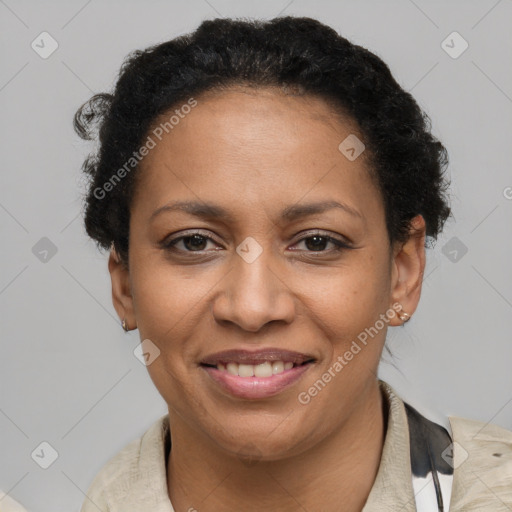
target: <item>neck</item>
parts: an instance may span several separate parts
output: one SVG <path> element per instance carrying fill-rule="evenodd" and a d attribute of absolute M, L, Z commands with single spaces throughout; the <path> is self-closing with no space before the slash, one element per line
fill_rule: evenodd
<path fill-rule="evenodd" d="M 294 512 L 298 510 L 321 510 L 325 512 L 339 511 L 341 506 L 345 512 L 358 512 L 362 510 L 375 480 L 379 466 L 387 422 L 387 412 L 377 380 L 369 388 L 365 398 L 341 427 L 312 448 L 297 456 L 275 461 L 257 461 L 253 465 L 241 463 L 237 458 L 214 446 L 211 440 L 190 429 L 177 415 L 170 416 L 171 446 L 167 467 L 168 489 L 175 512 L 191 512 L 196 509 L 203 512 L 244 510 L 250 512 L 266 509 Z"/>

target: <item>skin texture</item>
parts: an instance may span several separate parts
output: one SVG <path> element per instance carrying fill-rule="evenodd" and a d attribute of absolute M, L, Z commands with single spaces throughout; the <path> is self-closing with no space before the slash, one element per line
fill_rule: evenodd
<path fill-rule="evenodd" d="M 115 309 L 131 329 L 139 328 L 141 340 L 150 339 L 162 353 L 148 368 L 151 378 L 168 405 L 172 447 L 167 463 L 169 492 L 175 511 L 262 510 L 334 510 L 359 511 L 363 507 L 377 474 L 385 434 L 386 420 L 376 374 L 388 327 L 403 324 L 396 316 L 305 406 L 297 398 L 328 370 L 366 327 L 371 327 L 396 301 L 412 316 L 419 300 L 425 262 L 423 217 L 414 217 L 408 242 L 390 247 L 382 198 L 367 170 L 364 153 L 352 163 L 337 148 L 351 132 L 364 141 L 354 122 L 335 113 L 323 100 L 310 96 L 288 96 L 273 88 L 236 88 L 199 95 L 198 104 L 142 161 L 131 211 L 129 260 L 126 266 L 112 249 L 109 261 Z M 298 381 L 274 397 L 258 400 L 238 399 L 222 391 L 198 363 L 207 355 L 227 349 L 284 348 L 313 355 L 316 361 Z M 201 218 L 181 211 L 154 211 L 177 199 L 213 203 L 228 210 L 233 219 Z M 333 200 L 351 207 L 357 215 L 338 208 L 288 221 L 279 217 L 286 206 Z M 247 236 L 255 239 L 264 251 L 253 263 L 246 263 L 235 250 Z M 195 253 L 193 243 L 182 240 L 173 249 L 162 247 L 162 241 L 183 236 L 192 228 L 208 237 Z M 312 244 L 310 230 L 351 242 L 351 248 L 337 252 L 331 242 Z"/>

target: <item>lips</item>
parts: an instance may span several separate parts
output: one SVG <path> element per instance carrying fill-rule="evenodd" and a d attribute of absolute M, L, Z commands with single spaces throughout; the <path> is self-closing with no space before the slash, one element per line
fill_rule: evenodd
<path fill-rule="evenodd" d="M 268 398 L 278 394 L 299 381 L 304 374 L 311 368 L 316 360 L 312 355 L 280 349 L 269 348 L 256 351 L 238 350 L 229 350 L 213 354 L 206 357 L 201 361 L 200 366 L 210 378 L 209 382 L 213 382 L 229 395 L 247 400 L 256 400 Z"/>

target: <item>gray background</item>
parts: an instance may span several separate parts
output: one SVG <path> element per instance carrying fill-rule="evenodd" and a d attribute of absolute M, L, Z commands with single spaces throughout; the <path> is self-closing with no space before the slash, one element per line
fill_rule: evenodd
<path fill-rule="evenodd" d="M 382 363 L 380 373 L 405 399 L 436 420 L 454 414 L 512 428 L 512 265 L 512 175 L 511 170 L 512 72 L 511 0 L 453 1 L 260 1 L 206 0 L 133 2 L 84 0 L 43 2 L 0 0 L 0 28 L 2 63 L 0 74 L 0 116 L 2 120 L 2 164 L 0 194 L 0 222 L 2 233 L 0 296 L 2 355 L 0 362 L 0 488 L 35 512 L 79 511 L 86 489 L 101 466 L 128 442 L 142 434 L 167 408 L 133 351 L 138 343 L 137 332 L 124 335 L 112 306 L 105 258 L 85 236 L 80 219 L 82 183 L 79 166 L 91 148 L 76 137 L 71 125 L 74 112 L 91 94 L 111 89 L 123 58 L 129 51 L 169 39 L 193 29 L 204 19 L 220 16 L 272 17 L 283 14 L 312 16 L 331 25 L 348 38 L 383 57 L 400 83 L 432 117 L 433 131 L 449 149 L 453 216 L 435 247 L 429 251 L 423 295 L 418 312 L 405 328 L 392 329 L 387 338 L 395 356 L 394 364 Z M 49 32 L 60 46 L 48 59 L 42 59 L 30 46 L 43 30 Z M 445 52 L 440 43 L 455 30 L 469 43 L 469 48 L 455 60 Z M 45 440 L 60 454 L 54 464 L 44 471 L 30 455 Z M 46 236 L 58 251 L 53 255 L 48 240 Z"/>

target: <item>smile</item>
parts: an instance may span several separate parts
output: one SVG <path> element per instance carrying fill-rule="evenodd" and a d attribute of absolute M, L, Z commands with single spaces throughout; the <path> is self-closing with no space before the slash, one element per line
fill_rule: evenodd
<path fill-rule="evenodd" d="M 220 388 L 225 393 L 238 398 L 255 400 L 267 398 L 278 394 L 298 381 L 305 372 L 316 362 L 316 358 L 310 354 L 286 350 L 274 347 L 269 347 L 251 351 L 244 349 L 233 349 L 211 354 L 201 360 L 200 367 L 209 377 L 209 382 Z"/>

